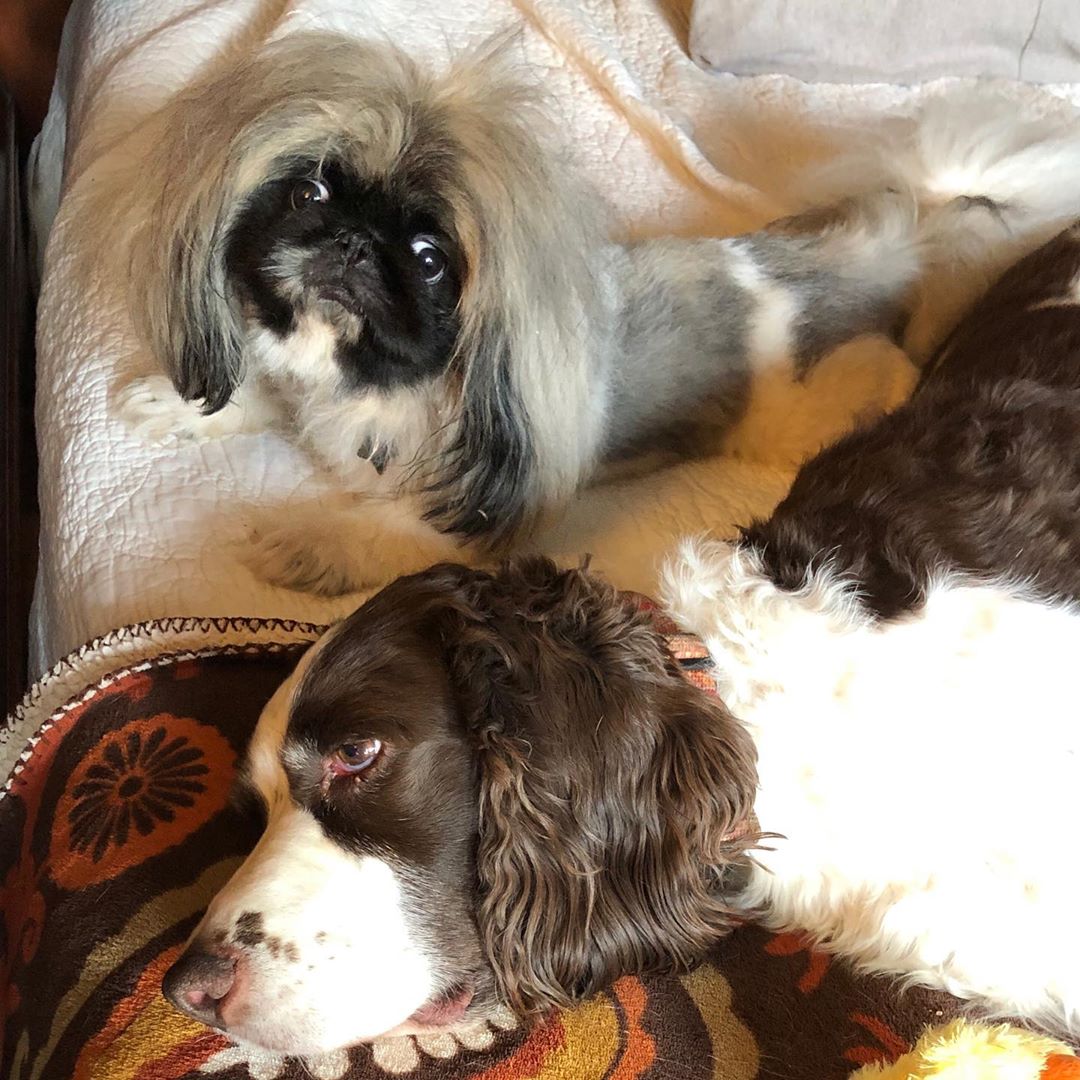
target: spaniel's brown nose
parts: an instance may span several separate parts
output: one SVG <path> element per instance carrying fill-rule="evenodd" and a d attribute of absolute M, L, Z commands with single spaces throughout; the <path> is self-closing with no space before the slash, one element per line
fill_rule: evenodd
<path fill-rule="evenodd" d="M 219 1007 L 235 982 L 235 960 L 231 957 L 202 952 L 196 947 L 185 952 L 167 972 L 162 985 L 163 993 L 173 1005 L 188 1015 L 211 1027 L 222 1028 Z"/>

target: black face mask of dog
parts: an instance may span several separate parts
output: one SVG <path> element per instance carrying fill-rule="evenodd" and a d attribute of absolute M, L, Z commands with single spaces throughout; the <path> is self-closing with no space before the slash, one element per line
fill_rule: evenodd
<path fill-rule="evenodd" d="M 411 387 L 442 374 L 450 362 L 459 330 L 458 306 L 465 263 L 450 226 L 451 214 L 431 192 L 400 193 L 361 178 L 347 163 L 299 161 L 287 176 L 268 182 L 251 196 L 230 232 L 226 253 L 226 269 L 256 323 L 282 342 L 299 329 L 298 320 L 316 315 L 335 332 L 334 359 L 350 391 L 389 390 Z"/>

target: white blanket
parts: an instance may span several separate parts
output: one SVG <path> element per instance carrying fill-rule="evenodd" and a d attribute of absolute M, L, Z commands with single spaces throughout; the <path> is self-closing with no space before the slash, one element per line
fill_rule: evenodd
<path fill-rule="evenodd" d="M 108 184 L 112 165 L 142 153 L 139 122 L 227 43 L 318 27 L 389 39 L 430 63 L 441 64 L 450 52 L 511 24 L 523 27 L 517 47 L 523 62 L 541 73 L 572 153 L 611 203 L 626 231 L 733 232 L 756 226 L 782 209 L 777 180 L 844 141 L 845 128 L 876 114 L 908 112 L 932 87 L 811 87 L 777 77 L 742 80 L 705 74 L 687 58 L 683 20 L 660 0 L 78 0 L 65 31 L 59 79 L 36 153 L 32 200 L 38 235 L 48 234 L 38 334 L 38 432 L 41 466 L 42 541 L 32 625 L 34 674 L 86 640 L 123 624 L 164 616 L 247 615 L 326 621 L 356 606 L 356 596 L 329 602 L 267 586 L 255 579 L 239 560 L 249 508 L 312 502 L 322 484 L 304 455 L 277 434 L 237 436 L 213 443 L 157 446 L 136 440 L 111 413 L 111 395 L 132 370 L 151 370 L 153 362 L 135 342 L 124 301 L 124 282 L 102 253 L 96 269 L 87 272 L 85 208 L 93 186 Z M 805 388 L 762 387 L 740 439 L 751 460 L 719 459 L 608 487 L 569 509 L 565 521 L 544 540 L 549 550 L 568 559 L 588 550 L 620 586 L 650 591 L 656 561 L 678 535 L 696 530 L 723 533 L 769 509 L 785 490 L 795 461 L 859 411 L 897 400 L 911 373 L 897 354 L 877 349 L 831 360 Z M 1016 89 L 1052 104 L 1054 91 Z"/>

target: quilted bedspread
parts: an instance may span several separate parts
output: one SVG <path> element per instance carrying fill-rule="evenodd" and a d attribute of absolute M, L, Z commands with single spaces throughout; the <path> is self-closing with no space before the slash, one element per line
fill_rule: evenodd
<path fill-rule="evenodd" d="M 112 412 L 113 393 L 132 374 L 154 370 L 153 359 L 136 343 L 125 304 L 122 247 L 95 235 L 86 209 L 91 189 L 122 201 L 125 189 L 107 187 L 118 163 L 136 161 L 145 149 L 141 120 L 229 42 L 266 39 L 313 26 L 390 39 L 425 61 L 441 64 L 452 51 L 506 27 L 518 27 L 521 62 L 540 76 L 571 154 L 611 204 L 625 232 L 729 233 L 754 227 L 787 208 L 781 191 L 800 167 L 845 144 L 852 126 L 883 115 L 909 113 L 923 96 L 943 88 L 807 86 L 778 76 L 744 80 L 707 74 L 691 63 L 686 46 L 684 0 L 119 0 L 76 0 L 64 35 L 60 71 L 48 119 L 35 150 L 31 197 L 38 242 L 46 240 L 38 338 L 38 432 L 41 466 L 42 542 L 32 626 L 32 675 L 92 637 L 140 620 L 174 616 L 243 615 L 327 621 L 356 606 L 356 596 L 329 602 L 268 586 L 255 578 L 240 559 L 252 508 L 317 504 L 325 489 L 305 455 L 277 434 L 245 435 L 202 444 L 156 445 L 135 438 Z M 894 401 L 911 380 L 904 358 L 877 345 L 869 361 L 828 363 L 805 385 L 752 402 L 748 454 L 681 466 L 637 484 L 614 485 L 579 502 L 543 543 L 551 554 L 574 558 L 585 552 L 622 587 L 651 592 L 656 561 L 682 533 L 710 530 L 722 533 L 771 508 L 790 480 L 794 462 L 865 409 Z M 1050 110 L 1060 101 L 1053 90 L 1016 88 Z M 818 410 L 820 417 L 802 426 L 790 422 Z"/>
<path fill-rule="evenodd" d="M 0 1076 L 14 1080 L 525 1080 L 841 1080 L 866 1062 L 895 1059 L 927 1027 L 956 1015 L 963 1005 L 940 992 L 901 990 L 893 979 L 859 976 L 794 934 L 774 934 L 747 924 L 724 940 L 707 963 L 682 976 L 625 978 L 573 1011 L 559 1011 L 528 1028 L 506 1013 L 446 1034 L 390 1039 L 300 1062 L 243 1048 L 175 1011 L 161 995 L 161 980 L 214 891 L 228 878 L 257 834 L 258 824 L 228 804 L 233 771 L 261 708 L 319 628 L 281 621 L 172 619 L 118 631 L 72 655 L 35 688 L 0 739 Z M 708 689 L 711 681 L 703 645 L 659 623 L 689 679 Z"/>

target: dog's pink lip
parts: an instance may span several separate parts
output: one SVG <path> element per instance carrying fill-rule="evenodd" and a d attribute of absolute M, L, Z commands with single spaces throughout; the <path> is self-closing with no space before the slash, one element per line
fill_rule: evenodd
<path fill-rule="evenodd" d="M 449 1027 L 461 1021 L 474 997 L 474 989 L 467 985 L 459 985 L 431 999 L 411 1016 L 406 1023 L 409 1027 L 416 1027 L 426 1029 L 441 1029 Z"/>
<path fill-rule="evenodd" d="M 238 1001 L 242 1001 L 243 993 L 237 991 L 244 975 L 238 964 L 233 981 L 223 996 L 217 999 L 216 1010 L 221 1030 L 227 1030 L 230 1024 L 230 1018 L 226 1016 L 226 1010 L 232 1005 L 231 1011 L 235 1011 Z"/>

